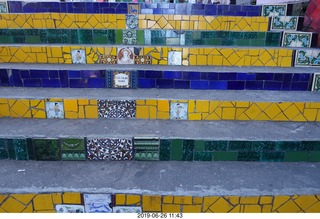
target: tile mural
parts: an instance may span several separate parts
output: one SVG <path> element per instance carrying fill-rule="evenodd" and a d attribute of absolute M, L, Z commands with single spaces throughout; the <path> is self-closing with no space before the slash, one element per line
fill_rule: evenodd
<path fill-rule="evenodd" d="M 135 15 L 140 13 L 140 7 L 139 6 L 141 5 L 137 4 L 128 4 L 128 14 L 135 14 Z"/>
<path fill-rule="evenodd" d="M 270 30 L 281 30 L 279 31 L 286 30 L 297 30 L 298 27 L 299 17 L 291 16 L 274 16 L 276 17 L 272 17 Z"/>
<path fill-rule="evenodd" d="M 98 106 L 99 118 L 135 118 L 136 114 L 136 102 L 133 100 L 98 100 Z"/>
<path fill-rule="evenodd" d="M 111 194 L 83 194 L 85 210 L 86 213 L 112 213 L 112 209 L 111 204 L 112 203 Z"/>
<path fill-rule="evenodd" d="M 82 139 L 64 138 L 62 139 L 60 139 L 61 149 L 61 159 L 64 160 L 85 160 L 86 158 L 85 145 L 85 141 L 86 140 Z"/>
<path fill-rule="evenodd" d="M 64 109 L 63 102 L 46 102 L 46 112 L 47 118 L 56 118 L 63 119 L 64 117 Z"/>
<path fill-rule="evenodd" d="M 131 47 L 118 47 L 117 60 L 117 64 L 134 64 L 134 49 Z"/>
<path fill-rule="evenodd" d="M 312 33 L 298 32 L 284 32 L 283 36 L 282 45 L 284 47 L 310 47 L 311 45 L 312 37 Z"/>
<path fill-rule="evenodd" d="M 312 91 L 320 91 L 320 73 L 315 73 L 314 75 L 312 87 Z"/>
<path fill-rule="evenodd" d="M 188 118 L 188 103 L 172 102 L 170 104 L 170 119 L 177 120 L 187 120 Z"/>
<path fill-rule="evenodd" d="M 72 62 L 74 64 L 86 64 L 86 55 L 85 50 L 71 50 Z"/>
<path fill-rule="evenodd" d="M 295 66 L 320 66 L 320 51 L 318 50 L 314 50 L 308 49 L 310 50 L 304 49 L 299 49 L 297 50 L 296 51 L 295 62 Z"/>
<path fill-rule="evenodd" d="M 84 206 L 80 205 L 61 205 L 59 204 L 55 206 L 56 213 L 82 213 L 86 212 L 84 210 Z"/>
<path fill-rule="evenodd" d="M 262 16 L 286 16 L 287 14 L 287 5 L 285 4 L 275 4 L 273 5 L 262 5 Z"/>
<path fill-rule="evenodd" d="M 113 213 L 140 213 L 142 212 L 142 208 L 139 206 L 140 207 L 126 206 L 116 206 L 114 207 L 113 208 Z"/>

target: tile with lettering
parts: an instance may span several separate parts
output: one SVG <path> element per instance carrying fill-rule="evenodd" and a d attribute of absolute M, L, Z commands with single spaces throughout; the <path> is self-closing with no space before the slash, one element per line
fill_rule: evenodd
<path fill-rule="evenodd" d="M 120 64 L 134 64 L 134 48 L 130 47 L 118 47 L 117 58 L 117 63 Z"/>
<path fill-rule="evenodd" d="M 124 30 L 122 31 L 123 37 L 123 44 L 128 45 L 133 45 L 137 44 L 137 31 L 135 30 Z"/>
<path fill-rule="evenodd" d="M 262 5 L 262 16 L 286 16 L 287 14 L 287 5 L 285 4 L 276 4 L 274 5 Z"/>
<path fill-rule="evenodd" d="M 171 65 L 181 65 L 182 61 L 182 53 L 180 52 L 175 51 L 171 51 L 169 52 L 168 53 L 168 64 Z"/>
<path fill-rule="evenodd" d="M 129 71 L 114 71 L 113 74 L 113 88 L 130 88 L 131 82 L 131 72 Z"/>
<path fill-rule="evenodd" d="M 311 43 L 312 35 L 312 33 L 294 32 L 286 32 L 283 35 L 282 47 L 310 47 Z"/>
<path fill-rule="evenodd" d="M 64 109 L 63 102 L 46 102 L 46 112 L 47 118 L 56 118 L 63 119 L 64 117 Z"/>
<path fill-rule="evenodd" d="M 83 195 L 84 199 L 85 211 L 87 213 L 112 213 L 112 210 L 111 206 L 112 202 L 111 194 L 85 194 Z"/>
<path fill-rule="evenodd" d="M 279 31 L 286 30 L 297 30 L 298 22 L 299 21 L 298 17 L 294 16 L 274 16 L 276 17 L 272 17 L 271 26 L 270 30 L 281 30 Z"/>
<path fill-rule="evenodd" d="M 86 64 L 86 57 L 85 50 L 71 50 L 72 59 L 72 63 L 77 64 Z"/>
<path fill-rule="evenodd" d="M 170 107 L 170 119 L 177 120 L 187 120 L 188 118 L 188 103 L 171 102 Z"/>
<path fill-rule="evenodd" d="M 131 14 L 127 15 L 126 16 L 126 28 L 129 29 L 136 29 L 138 26 L 138 19 L 137 15 L 131 15 L 133 14 L 129 15 Z"/>
<path fill-rule="evenodd" d="M 117 207 L 113 207 L 113 213 L 141 213 L 142 211 L 141 207 L 137 207 L 135 206 L 133 207 L 129 206 L 131 207 L 125 206 L 115 206 Z"/>
<path fill-rule="evenodd" d="M 80 205 L 56 205 L 55 208 L 56 212 L 59 213 L 84 213 L 84 206 Z"/>
<path fill-rule="evenodd" d="M 7 1 L 0 1 L 0 13 L 8 13 L 8 8 Z"/>
<path fill-rule="evenodd" d="M 313 80 L 312 91 L 320 91 L 320 73 L 315 73 L 314 76 Z"/>

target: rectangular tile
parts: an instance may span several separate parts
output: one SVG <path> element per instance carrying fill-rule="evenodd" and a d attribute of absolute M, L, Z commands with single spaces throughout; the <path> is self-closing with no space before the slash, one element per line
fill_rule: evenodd
<path fill-rule="evenodd" d="M 84 213 L 84 206 L 80 205 L 55 205 L 56 214 L 57 213 Z"/>
<path fill-rule="evenodd" d="M 303 49 L 299 49 L 297 50 L 296 51 L 295 62 L 295 66 L 307 67 L 310 66 L 320 66 L 320 51 L 316 50 L 309 50 Z"/>
<path fill-rule="evenodd" d="M 220 151 L 215 151 L 214 154 L 213 159 L 214 157 L 214 161 L 237 161 L 238 159 L 238 152 L 234 152 Z"/>
<path fill-rule="evenodd" d="M 159 138 L 155 137 L 134 137 L 133 143 L 134 145 L 134 159 L 137 160 L 159 160 L 159 151 L 160 143 Z"/>
<path fill-rule="evenodd" d="M 86 159 L 85 142 L 84 144 L 85 140 L 83 139 L 65 138 L 61 139 L 60 138 L 61 152 L 61 159 L 64 160 L 84 160 Z"/>
<path fill-rule="evenodd" d="M 175 160 L 180 161 L 182 160 L 183 150 L 183 140 L 181 139 L 174 139 L 172 140 L 171 149 L 171 160 Z"/>
<path fill-rule="evenodd" d="M 85 210 L 86 213 L 112 213 L 112 209 L 111 205 L 112 203 L 112 199 L 111 194 L 83 194 Z"/>
<path fill-rule="evenodd" d="M 160 160 L 163 161 L 167 161 L 171 160 L 171 154 L 172 140 L 168 139 L 160 139 L 160 153 L 159 151 L 160 156 Z"/>
<path fill-rule="evenodd" d="M 9 159 L 9 155 L 7 146 L 6 141 L 5 139 L 0 139 L 0 157 L 1 161 L 3 159 Z"/>
<path fill-rule="evenodd" d="M 312 33 L 300 32 L 284 32 L 282 42 L 282 46 L 285 47 L 304 47 L 306 48 L 311 47 L 312 37 Z"/>
<path fill-rule="evenodd" d="M 60 151 L 58 141 L 58 139 L 32 139 L 33 145 L 35 152 L 35 159 L 38 160 L 44 160 L 49 161 L 60 160 Z"/>

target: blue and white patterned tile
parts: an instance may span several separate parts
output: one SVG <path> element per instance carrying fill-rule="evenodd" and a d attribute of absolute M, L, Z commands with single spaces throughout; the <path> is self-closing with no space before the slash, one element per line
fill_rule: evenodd
<path fill-rule="evenodd" d="M 307 48 L 311 46 L 312 33 L 296 32 L 286 32 L 283 34 L 282 45 L 284 47 L 303 47 Z"/>
<path fill-rule="evenodd" d="M 80 205 L 56 205 L 55 207 L 56 213 L 84 213 L 84 206 Z"/>
<path fill-rule="evenodd" d="M 136 29 L 138 26 L 138 19 L 137 15 L 128 14 L 130 15 L 126 15 L 126 28 L 129 29 Z"/>
<path fill-rule="evenodd" d="M 320 50 L 302 49 L 298 49 L 300 50 L 296 50 L 295 65 L 296 66 L 301 66 L 305 67 L 312 66 L 320 66 Z"/>
<path fill-rule="evenodd" d="M 87 139 L 87 156 L 88 160 L 109 160 L 109 155 L 108 140 L 106 139 L 88 138 Z"/>
<path fill-rule="evenodd" d="M 111 205 L 112 203 L 112 199 L 111 194 L 84 194 L 83 196 L 84 200 L 85 212 L 88 213 L 112 213 L 112 209 Z"/>
<path fill-rule="evenodd" d="M 109 145 L 110 159 L 113 160 L 132 160 L 133 158 L 133 148 L 132 139 L 125 139 L 111 138 L 113 139 L 108 139 L 109 141 Z"/>
<path fill-rule="evenodd" d="M 74 64 L 86 64 L 86 55 L 85 50 L 71 50 L 72 62 Z"/>
<path fill-rule="evenodd" d="M 9 11 L 8 10 L 8 6 L 7 1 L 0 1 L 0 14 L 3 13 L 8 13 Z"/>
<path fill-rule="evenodd" d="M 263 5 L 262 8 L 262 16 L 286 16 L 287 14 L 287 5 L 285 4 L 276 4 L 272 5 Z"/>
<path fill-rule="evenodd" d="M 46 112 L 47 118 L 56 118 L 63 119 L 64 117 L 64 107 L 63 102 L 46 102 Z"/>
<path fill-rule="evenodd" d="M 137 44 L 137 30 L 124 30 L 122 31 L 123 37 L 123 44 L 128 45 L 133 45 Z"/>
<path fill-rule="evenodd" d="M 315 91 L 320 92 L 320 73 L 315 73 L 313 78 L 312 91 Z"/>
<path fill-rule="evenodd" d="M 274 16 L 276 17 L 272 17 L 271 26 L 270 30 L 280 30 L 278 31 L 287 30 L 297 30 L 298 25 L 299 17 L 295 16 Z"/>

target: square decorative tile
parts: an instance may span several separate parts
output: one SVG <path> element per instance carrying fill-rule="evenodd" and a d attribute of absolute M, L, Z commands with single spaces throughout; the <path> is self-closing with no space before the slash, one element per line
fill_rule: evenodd
<path fill-rule="evenodd" d="M 122 31 L 123 37 L 123 44 L 128 45 L 133 45 L 137 44 L 137 30 L 124 30 Z"/>
<path fill-rule="evenodd" d="M 72 59 L 72 63 L 75 64 L 86 64 L 86 55 L 85 50 L 71 50 Z"/>
<path fill-rule="evenodd" d="M 117 118 L 135 118 L 136 116 L 136 104 L 135 100 L 119 100 L 117 104 Z"/>
<path fill-rule="evenodd" d="M 315 50 L 299 49 L 301 50 L 296 50 L 295 65 L 296 66 L 320 66 L 320 51 L 316 50 Z"/>
<path fill-rule="evenodd" d="M 147 65 L 151 64 L 151 57 L 149 56 L 135 56 L 135 64 L 140 64 L 142 65 L 149 64 Z"/>
<path fill-rule="evenodd" d="M 294 32 L 284 32 L 282 42 L 282 46 L 285 47 L 310 47 L 311 43 L 312 35 L 312 33 Z"/>
<path fill-rule="evenodd" d="M 35 150 L 35 154 L 36 160 L 49 160 L 47 161 L 54 160 L 60 160 L 60 151 L 57 139 L 33 139 L 33 145 Z"/>
<path fill-rule="evenodd" d="M 64 117 L 64 109 L 63 102 L 46 102 L 46 112 L 47 118 L 58 118 L 63 119 Z"/>
<path fill-rule="evenodd" d="M 312 87 L 312 91 L 320 91 L 320 73 L 315 73 L 314 75 Z"/>
<path fill-rule="evenodd" d="M 298 22 L 299 21 L 298 17 L 294 16 L 274 16 L 276 17 L 272 17 L 271 26 L 270 30 L 297 30 Z"/>
<path fill-rule="evenodd" d="M 6 143 L 6 140 L 4 139 L 0 139 L 0 160 L 5 159 L 9 159 L 9 155 Z"/>
<path fill-rule="evenodd" d="M 120 64 L 134 64 L 134 48 L 130 47 L 118 47 L 117 58 L 117 63 Z"/>
<path fill-rule="evenodd" d="M 276 4 L 274 5 L 262 5 L 262 16 L 286 16 L 287 14 L 287 5 L 285 4 Z"/>
<path fill-rule="evenodd" d="M 60 139 L 61 149 L 61 159 L 64 160 L 84 160 L 86 159 L 85 148 L 84 139 L 71 139 L 64 138 L 66 139 Z"/>
<path fill-rule="evenodd" d="M 106 139 L 102 139 L 88 138 L 87 141 L 87 156 L 88 160 L 108 160 L 109 158 L 109 150 L 107 144 L 108 140 Z"/>
<path fill-rule="evenodd" d="M 109 141 L 109 145 L 110 159 L 113 160 L 132 160 L 133 156 L 133 151 L 132 140 L 130 139 L 108 139 Z"/>
<path fill-rule="evenodd" d="M 129 29 L 136 29 L 138 26 L 138 19 L 137 15 L 126 15 L 126 28 Z"/>
<path fill-rule="evenodd" d="M 100 55 L 99 57 L 99 61 L 97 61 L 101 64 L 117 64 L 117 58 L 116 56 L 108 55 Z"/>
<path fill-rule="evenodd" d="M 131 207 L 125 206 L 115 206 L 117 207 L 113 207 L 113 213 L 141 213 L 142 211 L 141 207 L 133 207 L 129 206 Z"/>
<path fill-rule="evenodd" d="M 136 115 L 136 102 L 133 100 L 122 100 L 118 101 L 114 100 L 98 100 L 98 108 L 99 118 L 134 118 Z"/>
<path fill-rule="evenodd" d="M 56 205 L 55 207 L 56 213 L 84 213 L 84 206 L 80 205 Z"/>
<path fill-rule="evenodd" d="M 115 88 L 130 88 L 131 82 L 131 72 L 129 71 L 114 71 L 112 77 L 113 75 L 113 80 L 112 87 Z"/>
<path fill-rule="evenodd" d="M 170 119 L 177 120 L 187 120 L 188 118 L 188 103 L 171 102 L 170 107 Z"/>
<path fill-rule="evenodd" d="M 0 13 L 8 13 L 8 8 L 7 1 L 0 1 Z"/>
<path fill-rule="evenodd" d="M 135 154 L 134 159 L 137 160 L 159 160 L 159 153 L 160 143 L 159 138 L 155 137 L 135 137 L 134 140 L 134 148 Z"/>
<path fill-rule="evenodd" d="M 139 4 L 128 4 L 128 14 L 135 14 L 136 15 L 140 13 L 140 11 Z"/>
<path fill-rule="evenodd" d="M 171 51 L 169 52 L 168 53 L 168 64 L 171 65 L 181 65 L 182 61 L 182 53 L 180 52 L 175 51 Z"/>
<path fill-rule="evenodd" d="M 83 197 L 84 197 L 85 211 L 87 213 L 112 213 L 112 206 L 111 208 L 112 201 L 111 194 L 84 194 Z"/>

